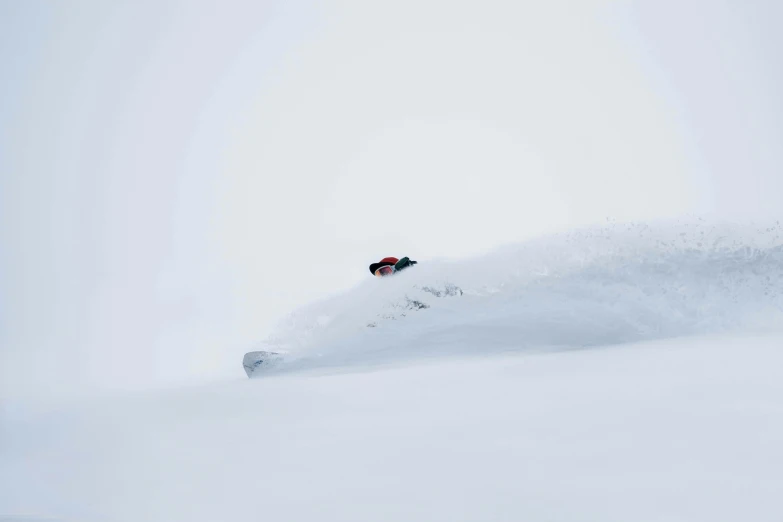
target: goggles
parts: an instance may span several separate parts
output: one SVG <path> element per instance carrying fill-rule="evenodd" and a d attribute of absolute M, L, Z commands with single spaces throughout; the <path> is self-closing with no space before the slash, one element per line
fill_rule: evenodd
<path fill-rule="evenodd" d="M 388 266 L 383 266 L 377 269 L 374 273 L 376 277 L 380 277 L 390 275 L 394 273 L 395 271 L 394 267 L 390 265 L 386 265 Z"/>

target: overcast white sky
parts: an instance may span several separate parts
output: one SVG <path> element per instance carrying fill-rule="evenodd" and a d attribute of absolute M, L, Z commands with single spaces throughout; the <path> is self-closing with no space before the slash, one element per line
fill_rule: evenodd
<path fill-rule="evenodd" d="M 646 220 L 698 213 L 736 219 L 779 217 L 783 180 L 783 75 L 779 28 L 783 7 L 777 1 L 510 1 L 142 2 L 0 0 L 0 356 L 2 392 L 37 387 L 58 372 L 82 383 L 128 385 L 140 378 L 158 380 L 239 365 L 236 355 L 293 307 L 369 278 L 367 264 L 389 254 L 423 259 L 472 255 L 501 244 L 605 219 Z"/>

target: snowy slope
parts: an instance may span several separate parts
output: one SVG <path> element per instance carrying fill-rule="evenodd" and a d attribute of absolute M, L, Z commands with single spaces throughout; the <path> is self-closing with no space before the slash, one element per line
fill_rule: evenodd
<path fill-rule="evenodd" d="M 389 280 L 371 280 L 347 293 L 295 312 L 265 344 L 286 349 L 289 362 L 259 379 L 246 380 L 238 362 L 236 380 L 197 387 L 153 391 L 5 413 L 0 450 L 0 515 L 33 515 L 73 521 L 270 520 L 547 520 L 658 521 L 781 520 L 783 512 L 778 493 L 783 489 L 783 381 L 779 378 L 782 349 L 783 254 L 779 228 L 745 229 L 689 225 L 654 229 L 640 225 L 579 232 L 520 245 L 466 262 L 425 264 Z M 437 290 L 457 287 L 463 294 L 436 296 Z"/>

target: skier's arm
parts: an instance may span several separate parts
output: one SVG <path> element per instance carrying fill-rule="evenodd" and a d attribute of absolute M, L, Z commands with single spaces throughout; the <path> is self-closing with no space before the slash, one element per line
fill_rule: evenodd
<path fill-rule="evenodd" d="M 402 258 L 395 264 L 395 270 L 398 271 L 413 265 L 417 264 L 417 261 L 411 260 L 407 256 Z"/>

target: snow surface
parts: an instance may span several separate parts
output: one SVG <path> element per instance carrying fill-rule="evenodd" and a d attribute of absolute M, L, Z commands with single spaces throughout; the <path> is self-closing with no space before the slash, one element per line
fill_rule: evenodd
<path fill-rule="evenodd" d="M 783 379 L 783 245 L 780 226 L 746 228 L 695 223 L 667 226 L 615 225 L 540 239 L 463 262 L 428 262 L 388 279 L 371 279 L 346 293 L 295 311 L 262 346 L 285 351 L 287 360 L 255 380 L 245 378 L 239 353 L 236 380 L 5 410 L 0 443 L 0 515 L 80 521 L 265 520 L 544 520 L 659 521 L 782 520 L 783 479 Z"/>

